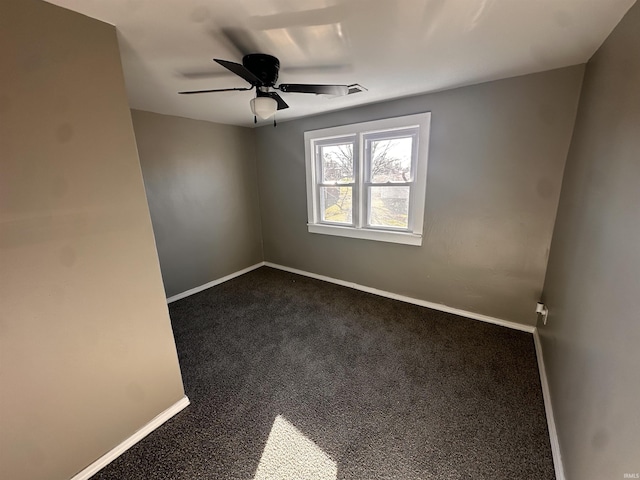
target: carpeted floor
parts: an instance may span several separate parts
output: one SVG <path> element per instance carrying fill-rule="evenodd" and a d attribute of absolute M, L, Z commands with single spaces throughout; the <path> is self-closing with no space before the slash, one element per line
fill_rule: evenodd
<path fill-rule="evenodd" d="M 186 391 L 191 405 L 98 473 L 92 479 L 225 479 L 284 478 L 287 473 L 317 461 L 327 474 L 308 474 L 309 478 L 381 480 L 386 479 L 554 479 L 553 465 L 532 335 L 384 298 L 269 268 L 265 267 L 169 305 Z M 285 436 L 285 460 L 290 470 L 272 463 L 278 459 L 278 432 Z"/>

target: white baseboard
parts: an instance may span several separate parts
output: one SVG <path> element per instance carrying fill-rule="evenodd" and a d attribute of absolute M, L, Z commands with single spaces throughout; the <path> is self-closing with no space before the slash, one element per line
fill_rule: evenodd
<path fill-rule="evenodd" d="M 513 329 L 530 333 L 534 333 L 535 327 L 459 309 L 448 306 L 393 293 L 330 277 L 309 272 L 269 262 L 264 261 L 205 284 L 167 298 L 167 303 L 171 303 L 225 282 L 239 276 L 261 267 L 266 266 L 296 274 L 332 283 L 381 296 L 453 314 L 502 326 Z"/>
<path fill-rule="evenodd" d="M 517 330 L 533 333 L 536 327 L 521 324 L 514 322 L 485 315 L 467 311 L 431 302 L 389 292 L 370 287 L 365 286 L 350 282 L 308 272 L 268 262 L 264 262 L 265 266 L 305 276 L 351 288 L 380 296 L 389 298 L 457 315 L 498 325 Z"/>
<path fill-rule="evenodd" d="M 71 480 L 87 480 L 103 468 L 164 423 L 189 405 L 189 399 L 185 396 L 173 405 L 158 415 L 138 431 L 111 450 L 71 478 Z"/>
<path fill-rule="evenodd" d="M 186 291 L 167 298 L 167 303 L 171 303 L 202 291 L 225 282 L 239 276 L 265 265 L 265 262 L 261 262 L 241 270 L 199 286 Z"/>
<path fill-rule="evenodd" d="M 538 364 L 541 383 L 544 401 L 546 416 L 550 439 L 552 453 L 555 472 L 556 480 L 565 480 L 564 470 L 560 451 L 559 444 L 550 395 L 550 393 L 543 356 L 542 348 L 538 331 L 536 327 L 533 333 L 535 347 Z"/>

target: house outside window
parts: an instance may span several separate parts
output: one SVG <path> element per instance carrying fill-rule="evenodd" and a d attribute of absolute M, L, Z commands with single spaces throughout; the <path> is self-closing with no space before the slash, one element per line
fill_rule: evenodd
<path fill-rule="evenodd" d="M 431 113 L 418 114 L 305 132 L 305 146 L 308 206 L 308 232 L 421 246 L 422 240 L 426 187 L 430 118 Z"/>

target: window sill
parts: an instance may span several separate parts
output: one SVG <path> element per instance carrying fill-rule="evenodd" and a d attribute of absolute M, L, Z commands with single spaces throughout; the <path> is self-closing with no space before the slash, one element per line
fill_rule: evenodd
<path fill-rule="evenodd" d="M 323 234 L 361 239 L 418 246 L 422 246 L 422 235 L 408 232 L 401 232 L 384 230 L 362 229 L 322 224 L 307 224 L 309 233 Z"/>

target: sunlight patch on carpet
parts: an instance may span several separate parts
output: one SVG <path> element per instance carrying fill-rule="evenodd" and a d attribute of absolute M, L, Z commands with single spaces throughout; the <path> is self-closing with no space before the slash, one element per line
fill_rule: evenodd
<path fill-rule="evenodd" d="M 275 419 L 255 475 L 253 480 L 337 480 L 337 464 L 311 440 L 307 438 L 304 434 L 279 414 Z"/>

